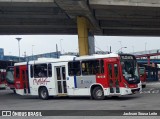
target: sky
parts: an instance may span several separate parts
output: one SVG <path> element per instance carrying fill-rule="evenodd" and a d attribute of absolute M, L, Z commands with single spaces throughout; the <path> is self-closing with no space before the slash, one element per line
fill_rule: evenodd
<path fill-rule="evenodd" d="M 34 55 L 39 54 L 51 52 L 55 52 L 56 50 L 56 44 L 58 45 L 58 49 L 64 53 L 67 52 L 78 52 L 78 36 L 76 35 L 1 35 L 0 38 L 0 48 L 4 48 L 4 53 L 5 55 L 9 55 L 18 56 L 19 54 L 18 45 L 18 41 L 15 39 L 19 37 L 22 38 L 20 42 L 20 55 L 23 56 L 25 51 L 27 56 L 32 55 L 32 50 Z M 128 47 L 126 48 L 122 48 L 123 52 L 127 53 L 141 51 L 156 49 L 160 49 L 160 37 L 129 37 L 111 36 L 95 36 L 95 44 L 96 50 L 109 51 L 109 47 L 111 46 L 112 48 L 112 52 L 116 52 L 122 47 Z"/>

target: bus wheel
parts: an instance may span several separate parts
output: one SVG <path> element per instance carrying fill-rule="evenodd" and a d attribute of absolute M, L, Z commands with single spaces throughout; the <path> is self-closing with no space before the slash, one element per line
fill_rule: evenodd
<path fill-rule="evenodd" d="M 16 90 L 14 89 L 13 88 L 13 93 L 16 94 Z"/>
<path fill-rule="evenodd" d="M 46 87 L 42 87 L 41 89 L 40 87 L 39 93 L 39 97 L 44 100 L 47 100 L 49 98 L 48 91 Z"/>
<path fill-rule="evenodd" d="M 98 86 L 99 87 L 95 87 L 92 92 L 92 95 L 95 100 L 102 100 L 106 97 L 104 97 L 104 92 L 102 88 Z"/>
<path fill-rule="evenodd" d="M 146 85 L 142 85 L 142 88 L 146 88 Z"/>

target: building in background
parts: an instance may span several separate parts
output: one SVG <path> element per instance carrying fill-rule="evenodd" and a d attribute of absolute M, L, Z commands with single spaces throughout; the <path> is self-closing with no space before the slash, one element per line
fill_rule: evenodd
<path fill-rule="evenodd" d="M 40 54 L 36 55 L 28 56 L 20 57 L 20 62 L 30 61 L 33 60 L 37 60 L 39 58 L 59 58 L 60 55 L 62 55 L 60 51 L 56 52 L 53 52 Z M 5 55 L 4 54 L 4 49 L 2 48 L 0 48 L 0 60 L 3 61 L 9 61 L 18 62 L 19 60 L 19 56 Z"/>
<path fill-rule="evenodd" d="M 4 49 L 2 48 L 0 48 L 0 60 L 3 60 L 4 56 Z"/>
<path fill-rule="evenodd" d="M 10 61 L 19 62 L 19 56 L 14 56 L 6 55 L 8 56 L 4 56 L 2 60 L 6 61 Z M 24 57 L 20 57 L 20 62 L 24 62 L 25 60 L 25 58 Z"/>
<path fill-rule="evenodd" d="M 60 51 L 56 52 L 53 52 L 40 54 L 28 56 L 27 57 L 25 53 L 25 56 L 21 57 L 20 58 L 20 62 L 30 61 L 33 60 L 37 60 L 39 58 L 59 58 L 59 56 L 64 55 L 68 55 L 79 56 L 79 53 L 77 52 L 67 52 L 63 54 L 62 55 Z M 17 62 L 19 61 L 19 56 L 5 55 L 4 54 L 4 49 L 2 48 L 0 48 L 0 60 L 6 61 L 10 61 Z M 96 51 L 95 54 L 109 54 L 109 52 L 107 51 Z"/>
<path fill-rule="evenodd" d="M 58 57 L 62 54 L 61 53 L 60 51 L 56 52 L 53 52 L 41 54 L 29 56 L 24 57 L 25 61 L 37 60 L 39 58 L 60 58 Z"/>

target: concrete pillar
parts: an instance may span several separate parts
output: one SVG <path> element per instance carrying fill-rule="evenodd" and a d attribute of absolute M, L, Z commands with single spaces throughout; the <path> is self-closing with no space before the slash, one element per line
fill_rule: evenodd
<path fill-rule="evenodd" d="M 148 78 L 150 82 L 152 80 L 151 73 L 151 69 L 150 60 L 150 56 L 147 56 L 148 66 Z"/>
<path fill-rule="evenodd" d="M 159 65 L 155 64 L 156 72 L 156 81 L 158 81 L 158 66 Z"/>
<path fill-rule="evenodd" d="M 87 18 L 83 17 L 77 17 L 77 21 L 78 35 L 79 50 L 79 55 L 81 56 L 85 55 L 89 55 L 89 49 L 88 34 L 90 26 L 90 24 Z"/>
<path fill-rule="evenodd" d="M 152 66 L 150 64 L 150 56 L 147 57 L 148 62 L 148 66 Z"/>

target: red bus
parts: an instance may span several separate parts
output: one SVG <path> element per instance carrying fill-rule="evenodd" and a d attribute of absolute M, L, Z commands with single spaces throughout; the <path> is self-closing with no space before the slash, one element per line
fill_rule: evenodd
<path fill-rule="evenodd" d="M 42 99 L 48 99 L 49 96 L 89 96 L 94 99 L 98 100 L 102 100 L 106 96 L 117 96 L 128 95 L 133 94 L 141 90 L 141 84 L 139 75 L 137 62 L 135 56 L 128 54 L 116 54 L 110 53 L 112 54 L 101 55 L 83 56 L 79 57 L 67 56 L 60 57 L 60 59 L 39 59 L 39 60 L 20 63 L 15 63 L 14 68 L 14 73 L 15 85 L 16 93 L 22 95 L 33 95 L 38 96 Z"/>
<path fill-rule="evenodd" d="M 147 76 L 146 72 L 145 67 L 139 67 L 140 77 L 140 79 L 142 83 L 142 87 L 145 88 L 146 86 L 146 82 Z"/>
<path fill-rule="evenodd" d="M 6 70 L 4 69 L 0 69 L 0 89 L 5 89 L 6 87 L 6 82 L 5 78 L 6 74 Z"/>
<path fill-rule="evenodd" d="M 0 88 L 5 89 L 7 85 L 5 84 L 7 84 L 6 75 L 6 70 L 8 66 L 13 66 L 15 62 L 13 61 L 5 61 L 1 60 L 0 63 Z"/>
<path fill-rule="evenodd" d="M 10 89 L 14 91 L 15 94 L 15 90 L 14 77 L 14 66 L 9 66 L 8 68 L 7 66 L 6 73 L 6 81 L 7 85 Z"/>

